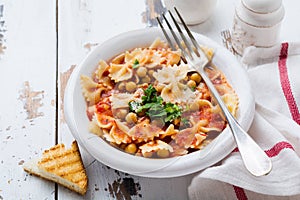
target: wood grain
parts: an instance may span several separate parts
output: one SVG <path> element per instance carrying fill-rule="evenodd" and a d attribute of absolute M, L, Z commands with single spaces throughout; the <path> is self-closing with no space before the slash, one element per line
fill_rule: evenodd
<path fill-rule="evenodd" d="M 5 48 L 6 50 L 5 42 L 4 33 L 6 32 L 6 28 L 4 14 L 4 5 L 1 5 L 0 3 L 0 57 L 3 53 L 4 55 Z"/>
<path fill-rule="evenodd" d="M 0 41 L 2 48 L 2 52 L 0 60 L 0 91 L 2 91 L 0 109 L 0 195 L 0 199 L 53 199 L 54 195 L 54 184 L 29 175 L 22 169 L 22 165 L 25 161 L 42 154 L 43 149 L 54 145 L 55 128 L 54 124 L 55 120 L 55 108 L 50 102 L 55 99 L 56 49 L 55 18 L 55 3 L 51 0 L 40 1 L 32 0 L 20 0 L 14 3 L 8 0 L 0 1 Z"/>

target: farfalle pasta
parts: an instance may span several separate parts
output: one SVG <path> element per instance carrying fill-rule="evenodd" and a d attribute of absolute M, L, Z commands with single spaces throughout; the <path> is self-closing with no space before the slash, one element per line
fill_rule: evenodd
<path fill-rule="evenodd" d="M 81 83 L 83 95 L 87 103 L 87 115 L 90 121 L 89 131 L 104 139 L 115 147 L 133 155 L 151 158 L 164 158 L 184 155 L 202 149 L 226 127 L 227 123 L 222 114 L 221 110 L 212 97 L 200 75 L 181 60 L 181 51 L 172 51 L 165 42 L 157 38 L 149 47 L 132 49 L 115 56 L 108 61 L 101 60 L 93 74 L 89 76 L 81 74 Z M 238 108 L 238 97 L 222 72 L 216 69 L 206 71 L 231 113 L 235 115 Z M 202 48 L 207 52 L 208 58 L 212 59 L 213 51 L 208 48 Z"/>

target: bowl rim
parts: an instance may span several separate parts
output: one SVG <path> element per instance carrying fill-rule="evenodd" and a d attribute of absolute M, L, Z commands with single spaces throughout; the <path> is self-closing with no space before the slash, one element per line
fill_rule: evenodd
<path fill-rule="evenodd" d="M 113 147 L 94 133 L 89 133 L 87 124 L 88 119 L 85 112 L 86 108 L 86 104 L 82 104 L 84 100 L 81 90 L 79 79 L 80 74 L 92 73 L 100 59 L 108 60 L 108 56 L 112 57 L 125 50 L 132 49 L 127 47 L 141 47 L 152 43 L 155 38 L 159 37 L 164 40 L 163 36 L 160 29 L 152 27 L 153 28 L 144 28 L 122 33 L 105 41 L 94 48 L 73 71 L 70 77 L 65 90 L 64 105 L 64 111 L 66 122 L 72 134 L 82 148 L 97 160 L 110 167 L 126 173 L 144 177 L 161 178 L 176 177 L 190 174 L 206 168 L 215 164 L 231 153 L 236 146 L 233 138 L 228 127 L 207 146 L 202 150 L 191 153 L 183 156 L 161 159 L 147 158 L 131 155 L 121 151 Z M 203 35 L 197 33 L 193 33 L 194 36 L 200 43 L 215 49 L 214 61 L 216 61 L 216 65 L 222 70 L 229 82 L 237 92 L 240 101 L 236 119 L 247 132 L 252 122 L 254 115 L 254 109 L 255 105 L 248 76 L 245 70 L 234 56 L 225 48 Z M 225 61 L 226 69 L 217 65 Z M 235 77 L 234 74 L 240 74 Z M 102 147 L 100 152 L 99 146 Z M 223 148 L 215 148 L 220 146 Z"/>

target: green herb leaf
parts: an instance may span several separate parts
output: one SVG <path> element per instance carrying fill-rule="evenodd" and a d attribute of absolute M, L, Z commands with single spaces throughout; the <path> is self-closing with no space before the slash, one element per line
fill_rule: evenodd
<path fill-rule="evenodd" d="M 194 92 L 196 90 L 196 86 L 192 86 L 190 89 Z"/>
<path fill-rule="evenodd" d="M 143 111 L 144 110 L 146 110 L 152 107 L 155 103 L 148 103 L 144 105 L 142 105 L 139 107 L 138 108 L 136 111 L 136 113 L 139 113 Z"/>
<path fill-rule="evenodd" d="M 163 101 L 162 97 L 158 96 L 157 97 L 157 92 L 155 88 L 151 85 L 149 85 L 147 89 L 144 90 L 144 96 L 142 96 L 142 103 L 140 103 L 133 101 L 129 102 L 129 107 L 130 111 L 137 113 L 142 113 L 140 112 L 146 111 L 145 114 L 152 119 L 158 118 L 162 119 L 165 123 L 170 122 L 178 118 L 182 115 L 182 109 L 177 105 L 169 102 L 167 103 L 163 102 Z"/>
<path fill-rule="evenodd" d="M 131 101 L 128 103 L 129 107 L 129 111 L 132 112 L 138 112 L 136 111 L 140 108 L 138 107 L 141 107 L 141 103 L 133 101 Z"/>
<path fill-rule="evenodd" d="M 162 104 L 156 103 L 152 105 L 146 113 L 151 119 L 160 118 L 164 119 L 167 115 L 167 113 L 164 109 L 164 106 Z"/>
<path fill-rule="evenodd" d="M 167 122 L 171 122 L 176 119 L 180 117 L 182 113 L 182 112 L 181 108 L 177 105 L 172 103 L 167 103 L 164 107 L 165 111 L 167 112 L 167 116 L 164 121 Z"/>
<path fill-rule="evenodd" d="M 138 67 L 139 67 L 139 63 L 138 59 L 135 59 L 135 60 L 132 67 L 134 69 Z"/>
<path fill-rule="evenodd" d="M 183 125 L 187 126 L 185 125 L 189 125 L 189 120 L 186 118 L 182 118 L 181 121 L 183 124 Z"/>
<path fill-rule="evenodd" d="M 144 92 L 145 96 L 142 96 L 142 103 L 144 104 L 148 103 L 157 102 L 157 92 L 155 88 L 150 84 L 147 89 L 144 90 Z"/>

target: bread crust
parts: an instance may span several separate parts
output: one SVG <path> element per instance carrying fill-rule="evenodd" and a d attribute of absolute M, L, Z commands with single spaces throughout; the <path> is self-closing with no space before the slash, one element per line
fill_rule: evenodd
<path fill-rule="evenodd" d="M 76 141 L 73 141 L 71 147 L 68 149 L 66 149 L 64 144 L 58 144 L 44 151 L 42 157 L 39 159 L 34 159 L 24 163 L 23 168 L 25 171 L 29 173 L 57 183 L 74 191 L 82 195 L 86 194 L 88 183 L 88 178 L 82 160 L 78 145 Z"/>

